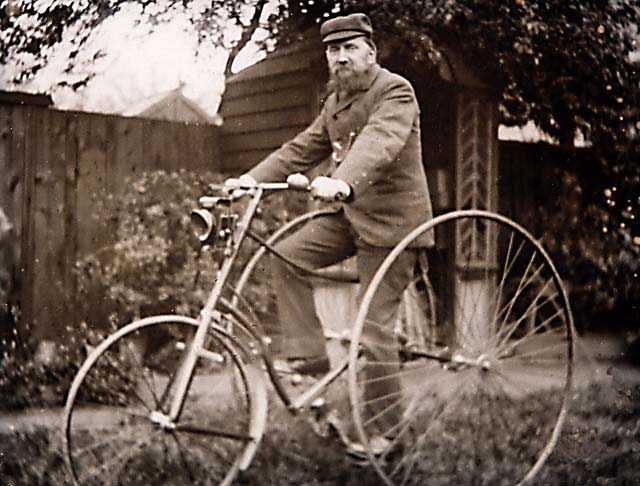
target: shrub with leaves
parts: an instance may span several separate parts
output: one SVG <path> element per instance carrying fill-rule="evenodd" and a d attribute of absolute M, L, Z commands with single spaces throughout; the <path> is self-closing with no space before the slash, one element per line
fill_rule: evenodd
<path fill-rule="evenodd" d="M 197 206 L 199 197 L 208 193 L 208 184 L 222 181 L 223 175 L 208 173 L 199 174 L 183 171 L 171 173 L 157 171 L 144 174 L 136 180 L 128 182 L 122 197 L 107 196 L 102 203 L 101 217 L 113 217 L 117 222 L 117 231 L 114 243 L 91 253 L 77 263 L 79 307 L 83 310 L 81 314 L 91 327 L 119 326 L 135 318 L 162 313 L 174 313 L 195 317 L 204 303 L 213 284 L 220 259 L 220 249 L 202 246 L 194 235 L 189 214 Z M 296 213 L 304 211 L 304 204 L 287 192 L 266 197 L 261 204 L 260 209 L 251 226 L 260 237 L 265 238 Z M 240 271 L 257 246 L 251 243 L 244 245 L 237 261 L 234 274 Z M 255 299 L 263 295 L 270 283 L 264 280 L 252 282 L 248 293 Z M 242 212 L 246 199 L 233 203 L 236 210 Z"/>
<path fill-rule="evenodd" d="M 0 410 L 12 410 L 32 407 L 59 406 L 63 404 L 68 389 L 79 366 L 89 350 L 101 340 L 104 336 L 89 328 L 84 324 L 67 328 L 67 339 L 58 345 L 54 358 L 46 362 L 35 359 L 32 347 L 18 336 L 17 332 L 2 342 L 2 353 L 0 357 L 0 394 L 3 398 L 0 402 Z M 110 375 L 103 385 L 97 385 L 91 389 L 91 393 L 105 393 L 104 387 L 113 382 Z"/>
<path fill-rule="evenodd" d="M 215 249 L 202 247 L 193 234 L 189 213 L 197 204 L 198 198 L 208 193 L 208 184 L 222 181 L 221 174 L 158 171 L 144 174 L 137 179 L 127 182 L 122 196 L 107 195 L 100 199 L 96 213 L 103 219 L 115 220 L 117 229 L 112 243 L 96 250 L 77 262 L 78 290 L 74 298 L 81 322 L 67 328 L 69 339 L 59 345 L 53 361 L 45 363 L 35 361 L 32 350 L 18 339 L 9 339 L 2 347 L 5 351 L 0 361 L 0 395 L 4 397 L 2 408 L 9 409 L 46 405 L 62 404 L 73 376 L 90 348 L 98 343 L 104 335 L 136 318 L 161 313 L 174 313 L 196 317 L 214 282 L 219 256 Z M 296 197 L 283 193 L 267 197 L 253 223 L 254 232 L 265 238 L 284 222 L 306 208 Z M 268 277 L 260 275 L 246 289 L 247 298 L 256 306 L 271 286 Z M 118 377 L 106 376 L 104 380 L 97 380 L 94 393 L 104 395 Z M 240 271 L 257 245 L 249 244 L 241 252 L 234 274 Z M 234 203 L 241 210 L 246 201 Z"/>
<path fill-rule="evenodd" d="M 200 252 L 200 244 L 192 234 L 189 213 L 197 204 L 198 197 L 205 193 L 207 184 L 217 179 L 211 174 L 198 175 L 186 172 L 167 173 L 161 171 L 143 174 L 138 180 L 127 182 L 122 196 L 107 195 L 102 202 L 101 216 L 116 219 L 117 229 L 114 242 L 88 255 L 77 263 L 79 305 L 83 316 L 91 326 L 104 327 L 108 323 L 119 325 L 134 317 L 147 314 L 176 312 L 190 315 L 203 299 L 203 287 L 197 281 L 211 280 L 215 265 L 211 254 Z"/>
<path fill-rule="evenodd" d="M 541 240 L 550 253 L 560 273 L 567 281 L 572 298 L 572 305 L 577 316 L 578 326 L 593 324 L 602 314 L 608 314 L 606 321 L 610 323 L 612 315 L 616 315 L 615 325 L 637 327 L 637 311 L 634 307 L 640 297 L 640 227 L 635 217 L 640 207 L 640 199 L 630 191 L 631 184 L 613 184 L 599 176 L 558 167 L 553 178 L 561 182 L 552 203 L 540 206 L 535 210 L 536 226 L 542 229 Z"/>

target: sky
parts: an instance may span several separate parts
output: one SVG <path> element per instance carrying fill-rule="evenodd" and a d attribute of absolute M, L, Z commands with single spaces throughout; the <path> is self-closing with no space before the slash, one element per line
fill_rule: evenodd
<path fill-rule="evenodd" d="M 57 108 L 107 113 L 124 113 L 129 106 L 144 104 L 144 100 L 183 86 L 183 93 L 211 115 L 216 113 L 224 87 L 223 71 L 228 52 L 223 48 L 203 45 L 198 48 L 196 39 L 186 15 L 175 15 L 169 23 L 157 25 L 151 33 L 146 25 L 135 27 L 134 22 L 139 13 L 138 6 L 125 6 L 121 12 L 103 22 L 93 35 L 81 54 L 88 60 L 98 50 L 105 52 L 104 56 L 95 61 L 89 61 L 85 69 L 95 73 L 94 77 L 85 88 L 75 92 L 70 89 L 56 87 L 57 83 L 66 77 L 63 73 L 66 63 L 66 55 L 70 48 L 70 43 L 65 41 L 56 47 L 49 63 L 28 82 L 12 86 L 10 82 L 12 71 L 7 68 L 0 74 L 0 89 L 6 89 L 51 94 Z M 234 65 L 235 71 L 255 62 L 262 57 L 254 45 L 250 45 L 238 57 Z M 231 28 L 228 35 L 238 35 Z M 81 68 L 78 74 L 83 75 Z"/>
<path fill-rule="evenodd" d="M 139 15 L 139 7 L 130 5 L 110 19 L 105 20 L 93 35 L 83 51 L 85 58 L 89 59 L 86 69 L 96 74 L 84 89 L 74 91 L 68 88 L 56 88 L 56 84 L 62 79 L 70 44 L 65 42 L 58 46 L 49 63 L 30 81 L 12 89 L 36 93 L 51 93 L 56 108 L 93 112 L 131 115 L 133 110 L 144 110 L 146 99 L 157 101 L 159 95 L 175 89 L 183 84 L 182 92 L 210 115 L 216 114 L 224 88 L 224 77 L 223 72 L 228 52 L 223 48 L 198 45 L 187 15 L 175 15 L 169 23 L 157 25 L 151 33 L 148 26 L 134 26 L 135 20 Z M 504 140 L 514 140 L 534 142 L 543 139 L 543 134 L 531 123 L 523 127 L 499 127 L 499 139 Z M 264 57 L 255 44 L 250 44 L 238 56 L 234 64 L 234 72 L 242 69 Z M 0 89 L 7 89 L 8 71 L 4 77 L 0 74 Z M 96 50 L 100 50 L 106 54 L 96 61 L 90 60 Z M 268 15 L 273 7 L 273 3 L 265 9 L 264 16 Z M 229 37 L 240 34 L 229 28 Z"/>

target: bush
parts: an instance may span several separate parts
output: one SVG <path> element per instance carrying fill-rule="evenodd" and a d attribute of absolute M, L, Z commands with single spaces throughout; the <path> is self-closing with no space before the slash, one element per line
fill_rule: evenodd
<path fill-rule="evenodd" d="M 117 231 L 113 243 L 90 254 L 77 262 L 78 290 L 77 295 L 80 314 L 92 328 L 108 328 L 121 325 L 140 316 L 161 313 L 193 314 L 204 298 L 204 288 L 198 282 L 211 281 L 216 267 L 211 253 L 201 252 L 199 242 L 192 235 L 189 213 L 197 204 L 197 198 L 205 193 L 207 183 L 219 180 L 220 176 L 183 172 L 167 174 L 161 171 L 143 174 L 140 178 L 127 182 L 122 196 L 106 195 L 99 203 L 101 218 L 115 219 Z"/>
<path fill-rule="evenodd" d="M 58 343 L 54 359 L 50 361 L 44 362 L 34 359 L 34 352 L 27 344 L 14 337 L 3 342 L 3 351 L 0 357 L 0 395 L 3 399 L 0 403 L 0 410 L 12 410 L 39 407 L 61 406 L 65 401 L 67 392 L 78 369 L 90 349 L 103 339 L 104 335 L 82 324 L 76 327 L 68 327 L 65 343 Z M 110 379 L 94 385 L 90 392 L 104 395 L 106 386 L 114 381 Z"/>
<path fill-rule="evenodd" d="M 198 174 L 184 171 L 171 173 L 157 171 L 143 174 L 138 179 L 127 181 L 123 196 L 106 195 L 99 198 L 96 213 L 103 220 L 115 220 L 117 229 L 113 243 L 97 250 L 78 261 L 76 267 L 78 287 L 73 303 L 82 321 L 67 329 L 68 339 L 57 346 L 56 359 L 48 363 L 36 362 L 28 343 L 23 343 L 15 336 L 5 341 L 0 349 L 4 350 L 0 363 L 0 394 L 5 397 L 0 408 L 10 409 L 47 405 L 61 405 L 64 401 L 66 392 L 89 346 L 95 345 L 108 333 L 136 318 L 163 313 L 174 313 L 196 317 L 206 299 L 214 281 L 220 255 L 214 248 L 203 249 L 193 233 L 189 216 L 199 197 L 207 193 L 208 184 L 222 181 L 223 175 L 210 173 Z M 294 214 L 304 211 L 305 206 L 299 199 L 287 193 L 267 197 L 252 227 L 264 239 Z M 259 309 L 261 297 L 266 295 L 271 284 L 267 275 L 259 275 L 246 290 L 252 305 Z M 240 272 L 256 245 L 246 244 L 241 253 L 234 273 Z"/>
<path fill-rule="evenodd" d="M 633 316 L 638 314 L 633 307 L 640 299 L 640 229 L 633 213 L 640 207 L 640 200 L 630 200 L 620 188 L 603 186 L 600 178 L 559 167 L 554 169 L 554 179 L 561 182 L 552 204 L 540 206 L 533 216 L 536 220 L 535 226 L 542 229 L 541 240 L 556 264 L 561 275 L 567 282 L 572 298 L 572 304 L 578 325 L 583 328 L 596 323 L 606 315 L 608 325 L 615 319 L 615 326 L 638 326 Z M 614 205 L 616 198 L 618 206 L 624 206 L 621 210 Z"/>
<path fill-rule="evenodd" d="M 90 327 L 104 328 L 106 323 L 119 326 L 135 318 L 162 313 L 173 313 L 196 316 L 204 303 L 213 284 L 221 255 L 215 248 L 203 248 L 194 236 L 189 215 L 200 196 L 207 194 L 207 184 L 222 181 L 223 175 L 207 173 L 199 174 L 184 171 L 171 173 L 159 171 L 144 174 L 138 179 L 129 183 L 122 197 L 108 196 L 102 203 L 101 216 L 117 220 L 117 235 L 114 243 L 83 258 L 77 265 L 79 281 L 78 303 L 83 315 Z M 252 226 L 264 238 L 290 217 L 291 211 L 284 195 L 268 197 Z M 248 245 L 240 254 L 236 271 L 241 268 L 255 246 Z M 252 289 L 258 296 L 261 290 Z M 261 282 L 260 286 L 266 286 L 269 282 Z M 101 306 L 96 312 L 95 303 Z"/>

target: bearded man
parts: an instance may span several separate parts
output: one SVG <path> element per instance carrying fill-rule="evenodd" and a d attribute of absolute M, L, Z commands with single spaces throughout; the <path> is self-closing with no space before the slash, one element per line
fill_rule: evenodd
<path fill-rule="evenodd" d="M 378 66 L 371 22 L 365 14 L 356 13 L 328 20 L 321 25 L 320 32 L 325 47 L 330 76 L 329 86 L 331 91 L 319 115 L 308 128 L 238 179 L 243 186 L 264 182 L 284 180 L 292 174 L 307 171 L 329 158 L 330 168 L 327 175 L 316 177 L 310 185 L 312 196 L 329 201 L 342 200 L 335 213 L 315 219 L 277 245 L 277 249 L 291 259 L 312 268 L 322 268 L 356 255 L 361 292 L 365 291 L 375 272 L 392 247 L 418 225 L 433 216 L 422 156 L 418 105 L 413 88 L 406 79 Z M 299 373 L 316 374 L 328 371 L 329 365 L 322 328 L 314 307 L 312 284 L 307 277 L 278 259 L 274 259 L 274 283 L 284 338 L 283 347 L 290 369 Z M 403 292 L 413 274 L 419 248 L 409 248 L 388 274 L 382 285 L 384 292 L 377 292 L 371 304 L 371 312 L 382 326 L 365 324 L 362 336 L 363 352 L 381 363 L 398 363 L 397 348 L 392 330 Z M 365 388 L 365 394 L 375 405 L 370 412 L 376 419 L 381 438 L 397 424 L 402 412 L 390 397 L 398 396 L 400 382 L 388 369 L 375 368 L 387 378 L 375 380 L 376 370 L 368 371 L 373 381 Z M 428 234 L 418 245 L 426 247 L 434 243 Z"/>

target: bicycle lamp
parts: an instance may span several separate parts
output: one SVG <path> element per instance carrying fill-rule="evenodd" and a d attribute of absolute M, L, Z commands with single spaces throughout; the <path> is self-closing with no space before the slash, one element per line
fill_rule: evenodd
<path fill-rule="evenodd" d="M 216 236 L 216 221 L 214 216 L 208 209 L 193 209 L 190 214 L 190 219 L 194 229 L 194 233 L 202 245 L 213 244 Z"/>

